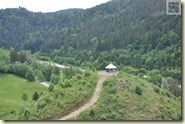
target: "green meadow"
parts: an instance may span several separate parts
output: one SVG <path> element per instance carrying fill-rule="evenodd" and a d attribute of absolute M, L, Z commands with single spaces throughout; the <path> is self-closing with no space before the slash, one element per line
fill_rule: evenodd
<path fill-rule="evenodd" d="M 32 99 L 33 94 L 37 91 L 39 93 L 49 90 L 47 88 L 35 82 L 29 82 L 25 79 L 11 74 L 0 74 L 0 119 L 2 120 L 6 120 L 6 118 L 11 118 L 8 116 L 12 116 L 11 120 L 12 119 L 16 119 L 17 118 L 13 116 L 22 106 L 27 105 L 34 102 Z M 26 93 L 28 97 L 27 101 L 23 101 L 22 96 L 23 93 Z"/>

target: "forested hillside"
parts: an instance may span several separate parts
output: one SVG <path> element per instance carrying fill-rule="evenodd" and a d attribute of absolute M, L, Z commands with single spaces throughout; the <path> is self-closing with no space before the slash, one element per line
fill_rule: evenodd
<path fill-rule="evenodd" d="M 73 9 L 64 11 L 60 11 L 55 13 L 34 13 L 30 12 L 23 8 L 15 9 L 10 9 L 0 10 L 0 21 L 1 37 L 0 42 L 2 47 L 8 48 L 12 46 L 18 49 L 28 49 L 35 52 L 40 50 L 44 52 L 48 52 L 53 49 L 60 48 L 64 45 L 65 50 L 71 46 L 74 50 L 90 49 L 91 50 L 96 49 L 96 51 L 103 51 L 110 50 L 114 48 L 118 49 L 122 49 L 127 47 L 127 45 L 137 42 L 144 42 L 146 39 L 151 46 L 147 50 L 155 49 L 159 45 L 158 43 L 160 39 L 163 35 L 167 34 L 171 31 L 175 32 L 179 36 L 175 40 L 179 41 L 181 38 L 181 20 L 180 16 L 167 16 L 165 12 L 165 0 L 154 0 L 150 1 L 144 0 L 118 0 L 114 1 L 114 0 L 104 4 L 100 5 L 90 9 L 85 10 L 77 9 Z M 168 43 L 166 47 L 174 43 Z M 148 39 L 145 37 L 148 36 Z"/>
<path fill-rule="evenodd" d="M 96 70 L 103 70 L 111 62 L 118 67 L 119 75 L 106 80 L 100 98 L 102 99 L 97 104 L 97 108 L 91 111 L 87 111 L 76 118 L 80 120 L 87 119 L 91 120 L 96 119 L 117 119 L 116 115 L 124 114 L 124 117 L 119 119 L 126 120 L 132 119 L 139 115 L 137 119 L 146 119 L 148 113 L 155 109 L 153 118 L 150 114 L 148 119 L 169 120 L 173 119 L 177 120 L 181 119 L 181 106 L 180 102 L 181 98 L 181 90 L 182 74 L 181 70 L 182 62 L 182 58 L 181 54 L 182 48 L 181 16 L 177 15 L 166 15 L 166 0 L 111 0 L 108 2 L 89 9 L 71 9 L 48 13 L 37 13 L 31 12 L 21 7 L 13 9 L 0 9 L 0 73 L 8 73 L 7 76 L 14 77 L 11 74 L 25 78 L 29 81 L 34 81 L 36 76 L 41 81 L 47 81 L 52 84 L 47 93 L 41 94 L 42 97 L 32 104 L 28 106 L 24 106 L 21 110 L 17 110 L 17 119 L 25 120 L 50 119 L 57 119 L 69 113 L 77 108 L 87 101 L 92 97 L 98 78 Z M 138 95 L 140 95 L 141 105 L 137 108 L 132 110 L 133 113 L 124 113 L 119 107 L 130 110 L 124 104 L 120 105 L 122 101 L 119 101 L 108 106 L 105 104 L 105 110 L 96 110 L 101 108 L 101 101 L 110 103 L 108 95 L 115 101 L 119 98 L 126 101 L 127 106 L 138 100 Z M 37 61 L 40 60 L 53 61 L 60 64 L 77 66 L 87 71 L 82 72 L 81 70 L 72 68 L 61 71 L 50 65 L 43 65 Z M 126 91 L 122 81 L 128 79 L 130 88 Z M 142 111 L 144 115 L 140 115 L 140 111 L 147 100 L 149 100 L 147 108 Z M 138 84 L 144 95 L 137 94 L 136 88 Z M 14 114 L 10 112 L 6 112 L 0 115 L 0 118 Z M 110 113 L 109 110 L 113 110 L 116 105 L 115 113 Z M 85 118 L 86 113 L 93 116 Z M 153 104 L 150 100 L 156 101 Z M 173 103 L 178 106 L 173 107 Z M 152 95 L 151 99 L 147 97 Z M 133 101 L 129 99 L 134 97 Z M 124 94 L 124 96 L 118 96 Z M 154 107 L 150 110 L 153 105 Z"/>
<path fill-rule="evenodd" d="M 39 59 L 47 60 L 51 59 L 53 61 L 64 64 L 69 64 L 84 67 L 99 69 L 103 69 L 108 63 L 112 62 L 117 65 L 121 70 L 124 65 L 129 65 L 139 69 L 143 68 L 147 70 L 157 70 L 156 76 L 171 77 L 181 83 L 181 16 L 170 16 L 166 15 L 166 5 L 165 0 L 154 0 L 150 1 L 146 0 L 113 0 L 108 2 L 86 10 L 80 9 L 72 9 L 60 11 L 53 13 L 36 13 L 30 12 L 23 8 L 13 9 L 8 9 L 0 10 L 0 46 L 9 49 L 11 46 L 19 50 L 25 49 L 37 54 Z M 157 82 L 160 83 L 161 78 L 157 78 Z"/>

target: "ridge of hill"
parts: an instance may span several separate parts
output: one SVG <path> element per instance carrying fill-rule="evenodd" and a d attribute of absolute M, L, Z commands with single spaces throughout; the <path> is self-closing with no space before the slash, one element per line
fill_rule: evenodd
<path fill-rule="evenodd" d="M 87 110 L 81 113 L 78 117 L 71 119 L 72 120 L 128 120 L 180 120 L 182 119 L 181 110 L 181 99 L 179 96 L 178 98 L 171 94 L 168 90 L 161 88 L 158 87 L 142 79 L 132 75 L 122 72 L 115 77 L 111 77 L 105 80 L 103 84 L 103 88 L 97 103 L 91 107 Z"/>

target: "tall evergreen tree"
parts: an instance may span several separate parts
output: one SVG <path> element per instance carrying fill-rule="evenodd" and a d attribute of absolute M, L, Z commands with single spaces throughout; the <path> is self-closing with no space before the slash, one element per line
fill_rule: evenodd
<path fill-rule="evenodd" d="M 10 51 L 10 59 L 11 63 L 16 63 L 14 62 L 18 61 L 18 54 L 15 48 L 11 48 Z"/>

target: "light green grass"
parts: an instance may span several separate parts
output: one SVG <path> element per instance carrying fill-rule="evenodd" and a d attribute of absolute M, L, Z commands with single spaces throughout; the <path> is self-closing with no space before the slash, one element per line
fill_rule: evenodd
<path fill-rule="evenodd" d="M 100 96 L 97 102 L 92 106 L 88 109 L 81 113 L 78 117 L 71 119 L 72 120 L 179 120 L 181 117 L 181 103 L 180 99 L 169 93 L 170 97 L 165 94 L 170 91 L 160 88 L 159 87 L 160 91 L 161 92 L 157 93 L 153 90 L 158 86 L 156 86 L 136 76 L 122 72 L 120 72 L 117 76 L 113 76 L 106 79 L 103 84 L 103 88 L 101 92 Z M 136 86 L 140 86 L 142 90 L 142 94 L 140 95 L 136 94 L 135 90 Z"/>
<path fill-rule="evenodd" d="M 12 111 L 16 111 L 22 107 L 24 105 L 34 102 L 32 99 L 32 96 L 36 90 L 38 93 L 43 92 L 48 90 L 47 88 L 35 82 L 29 82 L 25 79 L 14 75 L 8 74 L 0 74 L 0 119 L 5 119 L 1 116 L 8 114 L 6 113 L 10 113 Z M 25 103 L 22 99 L 22 94 L 25 93 L 28 95 L 28 99 Z"/>

